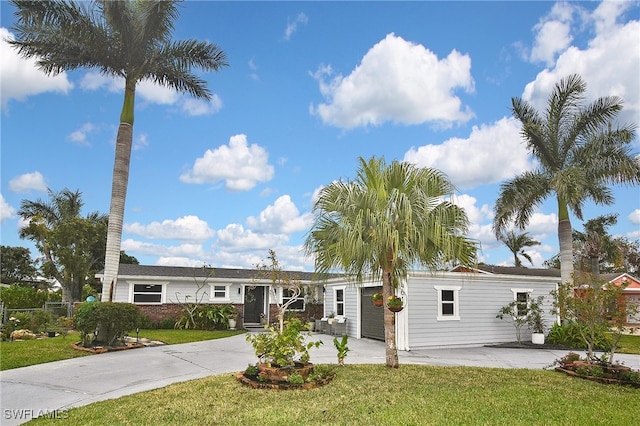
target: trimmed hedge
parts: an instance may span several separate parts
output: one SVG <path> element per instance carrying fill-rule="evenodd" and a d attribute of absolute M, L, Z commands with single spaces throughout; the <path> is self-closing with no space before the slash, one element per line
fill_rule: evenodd
<path fill-rule="evenodd" d="M 76 330 L 80 331 L 82 340 L 81 343 L 85 348 L 97 344 L 109 346 L 114 346 L 118 340 L 122 339 L 125 332 L 135 329 L 140 320 L 140 312 L 138 307 L 132 304 L 126 303 L 104 302 L 86 302 L 79 305 L 74 316 Z M 98 332 L 97 333 L 94 340 L 94 332 Z"/>

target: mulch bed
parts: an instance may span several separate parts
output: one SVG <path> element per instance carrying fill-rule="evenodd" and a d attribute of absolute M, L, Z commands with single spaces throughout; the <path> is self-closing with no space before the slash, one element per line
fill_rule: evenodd
<path fill-rule="evenodd" d="M 135 349 L 144 347 L 144 345 L 139 343 L 127 343 L 126 345 L 116 346 L 97 346 L 88 348 L 84 347 L 79 343 L 73 343 L 72 345 L 74 349 L 81 351 L 89 352 L 95 354 L 99 354 L 109 352 L 120 351 L 124 350 Z"/>
<path fill-rule="evenodd" d="M 296 384 L 285 382 L 262 382 L 250 377 L 247 377 L 244 372 L 240 372 L 235 376 L 243 385 L 251 387 L 255 389 L 271 389 L 280 390 L 303 389 L 313 389 L 328 384 L 335 377 L 335 373 L 328 376 L 320 380 L 300 384 Z"/>

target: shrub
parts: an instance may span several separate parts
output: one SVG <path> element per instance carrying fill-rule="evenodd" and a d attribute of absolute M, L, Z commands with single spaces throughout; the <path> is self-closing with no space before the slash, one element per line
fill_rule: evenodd
<path fill-rule="evenodd" d="M 629 371 L 624 371 L 621 378 L 623 381 L 640 384 L 640 372 L 639 372 L 631 370 Z"/>
<path fill-rule="evenodd" d="M 191 309 L 193 320 L 192 322 L 188 307 L 182 310 L 182 315 L 175 323 L 175 328 L 182 329 L 187 329 L 191 328 L 205 330 L 224 329 L 228 327 L 228 320 L 231 315 L 235 315 L 236 311 L 234 306 L 229 304 L 225 305 L 219 305 L 203 304 Z"/>
<path fill-rule="evenodd" d="M 580 331 L 580 327 L 576 322 L 570 321 L 565 321 L 562 325 L 555 323 L 551 329 L 547 337 L 547 341 L 549 344 L 556 345 L 568 348 L 583 349 L 587 346 Z M 605 332 L 597 333 L 594 343 L 594 348 L 598 350 L 609 350 L 610 345 Z"/>
<path fill-rule="evenodd" d="M 306 364 L 309 360 L 309 350 L 313 347 L 318 347 L 322 342 L 318 341 L 305 343 L 305 335 L 301 332 L 304 326 L 300 320 L 294 318 L 284 323 L 284 327 L 282 332 L 271 326 L 268 332 L 252 335 L 248 335 L 246 339 L 251 343 L 257 356 L 261 359 L 262 362 L 271 364 L 275 366 L 283 367 L 293 365 L 298 361 Z"/>
<path fill-rule="evenodd" d="M 136 328 L 139 321 L 140 314 L 138 306 L 127 303 L 101 302 L 88 302 L 80 304 L 74 317 L 76 329 L 81 332 L 82 344 L 86 347 L 90 346 L 95 333 L 97 332 L 96 343 L 112 346 L 116 343 L 116 340 L 123 338 L 125 332 Z"/>
<path fill-rule="evenodd" d="M 52 322 L 52 316 L 50 312 L 43 310 L 37 310 L 32 313 L 31 319 L 31 326 L 32 331 L 37 332 L 43 332 L 47 330 Z"/>
<path fill-rule="evenodd" d="M 294 372 L 287 377 L 287 382 L 291 383 L 292 384 L 302 384 L 306 381 L 305 380 L 299 373 L 294 371 Z"/>
<path fill-rule="evenodd" d="M 11 285 L 13 286 L 0 288 L 0 299 L 8 309 L 14 309 L 42 308 L 47 300 L 48 302 L 50 297 L 50 292 L 37 290 L 33 288 L 15 285 Z"/>

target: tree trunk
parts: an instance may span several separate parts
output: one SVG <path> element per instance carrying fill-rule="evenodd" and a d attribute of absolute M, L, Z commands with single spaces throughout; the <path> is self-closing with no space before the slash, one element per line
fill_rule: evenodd
<path fill-rule="evenodd" d="M 558 216 L 559 220 L 558 227 L 558 232 L 560 256 L 561 282 L 562 284 L 572 281 L 574 272 L 573 263 L 572 229 L 566 204 L 560 198 L 558 201 L 559 212 Z"/>
<path fill-rule="evenodd" d="M 125 97 L 116 143 L 115 157 L 112 181 L 112 189 L 108 224 L 104 272 L 102 283 L 102 301 L 113 301 L 118 274 L 125 203 L 128 183 L 133 133 L 133 110 L 135 95 L 135 83 L 126 82 Z"/>
<path fill-rule="evenodd" d="M 389 297 L 394 295 L 391 280 L 391 273 L 385 271 L 383 274 L 383 295 L 384 325 L 385 345 L 386 365 L 391 368 L 398 368 L 399 365 L 396 342 L 395 321 L 395 313 L 390 311 L 386 306 Z"/>

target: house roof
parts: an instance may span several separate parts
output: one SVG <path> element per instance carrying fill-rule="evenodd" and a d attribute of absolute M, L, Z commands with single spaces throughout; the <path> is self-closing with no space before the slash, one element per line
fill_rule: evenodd
<path fill-rule="evenodd" d="M 452 269 L 452 272 L 472 272 L 489 274 L 506 275 L 534 276 L 543 277 L 560 277 L 560 269 L 534 268 L 519 267 L 507 266 L 499 266 L 483 264 L 480 264 L 473 267 L 458 266 Z"/>
<path fill-rule="evenodd" d="M 119 277 L 134 276 L 161 277 L 202 278 L 210 277 L 214 278 L 231 279 L 259 279 L 262 271 L 255 269 L 213 268 L 195 267 L 162 266 L 148 265 L 120 264 L 118 273 Z M 318 275 L 312 272 L 292 271 L 282 271 L 288 274 L 291 278 L 298 279 L 302 281 L 316 281 L 320 279 Z"/>

